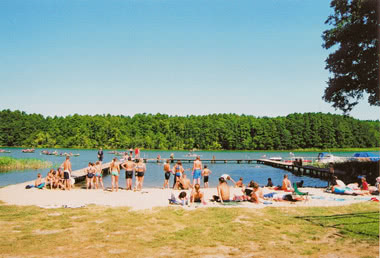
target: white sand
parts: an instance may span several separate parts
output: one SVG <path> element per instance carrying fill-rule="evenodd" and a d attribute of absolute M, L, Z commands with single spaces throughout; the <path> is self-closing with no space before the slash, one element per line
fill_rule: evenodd
<path fill-rule="evenodd" d="M 110 206 L 125 206 L 130 207 L 135 210 L 147 209 L 170 206 L 168 200 L 173 192 L 177 198 L 180 190 L 148 188 L 137 192 L 122 190 L 115 192 L 96 190 L 74 189 L 70 191 L 54 190 L 46 189 L 42 190 L 33 188 L 25 190 L 25 186 L 31 182 L 24 183 L 8 186 L 0 189 L 0 200 L 7 204 L 22 205 L 34 205 L 45 208 L 80 207 L 92 204 Z M 252 208 L 275 207 L 324 206 L 338 206 L 367 201 L 373 196 L 353 196 L 332 194 L 323 192 L 323 189 L 309 188 L 302 188 L 301 190 L 310 194 L 307 201 L 300 201 L 295 203 L 268 201 L 272 204 L 255 204 L 248 202 L 241 202 L 237 205 L 222 205 L 218 203 L 210 202 L 211 197 L 216 194 L 216 188 L 211 188 L 207 189 L 201 189 L 205 194 L 207 205 L 198 204 L 190 207 L 185 206 L 186 209 L 193 209 L 201 207 L 243 207 Z M 235 195 L 241 195 L 241 189 L 235 188 L 231 188 L 231 198 Z M 274 191 L 264 188 L 264 194 Z M 187 191 L 189 197 L 191 191 Z"/>

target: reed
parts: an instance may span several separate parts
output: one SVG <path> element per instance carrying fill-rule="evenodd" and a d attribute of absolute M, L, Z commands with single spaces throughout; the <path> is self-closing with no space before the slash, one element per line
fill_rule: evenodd
<path fill-rule="evenodd" d="M 51 162 L 37 159 L 29 159 L 31 158 L 25 159 L 18 159 L 10 157 L 0 157 L 0 171 L 18 170 L 23 169 L 38 169 L 51 167 L 53 165 Z"/>

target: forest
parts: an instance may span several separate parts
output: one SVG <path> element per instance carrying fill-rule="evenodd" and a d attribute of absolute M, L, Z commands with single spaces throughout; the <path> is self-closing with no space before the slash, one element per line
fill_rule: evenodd
<path fill-rule="evenodd" d="M 162 114 L 137 114 L 133 116 L 113 115 L 80 115 L 76 114 L 63 117 L 57 116 L 51 117 L 38 114 L 28 114 L 21 111 L 1 110 L 0 115 L 0 146 L 62 148 L 95 148 L 102 147 L 106 149 L 125 149 L 138 147 L 143 149 L 180 150 L 200 149 L 205 150 L 281 150 L 315 148 L 321 149 L 338 148 L 368 148 L 380 146 L 380 121 L 362 121 L 348 116 L 319 113 L 298 113 L 290 114 L 285 117 L 257 117 L 249 115 L 223 114 L 172 116 Z"/>

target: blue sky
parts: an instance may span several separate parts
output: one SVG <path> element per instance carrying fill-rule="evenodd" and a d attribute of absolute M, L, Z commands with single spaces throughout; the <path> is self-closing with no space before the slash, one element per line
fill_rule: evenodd
<path fill-rule="evenodd" d="M 328 28 L 323 22 L 332 11 L 329 0 L 265 0 L 233 1 L 227 0 L 201 1 L 163 0 L 57 1 L 47 0 L 27 1 L 1 0 L 0 5 L 0 86 L 1 94 L 0 109 L 22 110 L 28 113 L 40 113 L 44 115 L 93 114 L 114 114 L 133 115 L 137 113 L 163 113 L 175 115 L 221 113 L 233 113 L 260 116 L 281 116 L 296 112 L 324 112 L 339 113 L 321 99 L 329 74 L 324 68 L 328 51 L 322 48 L 321 33 Z M 378 119 L 380 114 L 379 107 L 370 107 L 365 100 L 350 114 L 358 119 Z"/>

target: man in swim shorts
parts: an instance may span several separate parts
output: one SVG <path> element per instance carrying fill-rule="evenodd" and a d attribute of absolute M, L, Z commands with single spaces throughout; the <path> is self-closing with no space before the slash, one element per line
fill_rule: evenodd
<path fill-rule="evenodd" d="M 129 157 L 128 158 L 127 162 L 126 162 L 122 164 L 122 168 L 125 169 L 126 186 L 126 190 L 132 190 L 132 184 L 133 172 L 135 168 L 136 163 L 132 161 L 132 159 L 133 158 Z"/>
<path fill-rule="evenodd" d="M 192 174 L 193 176 L 193 185 L 197 184 L 196 183 L 200 184 L 200 180 L 202 173 L 202 163 L 199 156 L 197 156 L 197 157 L 193 164 Z"/>
<path fill-rule="evenodd" d="M 71 179 L 70 181 L 72 169 L 71 167 L 70 156 L 66 156 L 66 161 L 65 159 L 64 163 L 60 166 L 63 167 L 64 173 L 64 183 L 65 189 L 70 190 L 71 190 Z"/>
<path fill-rule="evenodd" d="M 165 164 L 164 167 L 164 174 L 165 178 L 163 186 L 164 190 L 167 185 L 168 190 L 169 188 L 169 182 L 170 176 L 172 172 L 170 166 L 170 161 L 171 160 L 167 159 Z"/>

